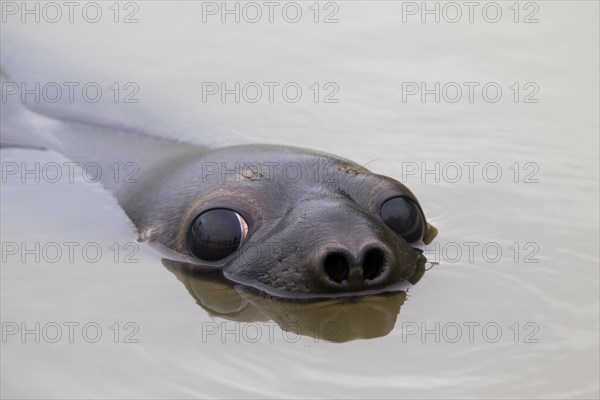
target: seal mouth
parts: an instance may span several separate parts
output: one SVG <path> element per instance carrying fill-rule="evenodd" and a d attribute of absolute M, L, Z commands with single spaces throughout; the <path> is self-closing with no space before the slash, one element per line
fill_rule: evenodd
<path fill-rule="evenodd" d="M 226 269 L 222 271 L 224 278 L 237 285 L 241 289 L 246 289 L 283 299 L 312 300 L 320 300 L 336 298 L 347 298 L 368 296 L 405 291 L 413 284 L 419 281 L 424 274 L 426 259 L 422 251 L 415 249 L 415 254 L 410 257 L 412 266 L 405 265 L 401 268 L 393 265 L 391 257 L 378 248 L 366 250 L 361 266 L 353 265 L 349 256 L 342 251 L 337 251 L 330 253 L 324 257 L 321 263 L 314 264 L 305 270 L 310 271 L 322 271 L 321 275 L 313 276 L 302 276 L 302 279 L 294 283 L 288 282 L 284 285 L 273 284 L 273 282 L 282 282 L 275 279 L 271 281 L 258 281 L 255 276 L 249 275 L 241 276 Z M 307 284 L 306 279 L 314 279 L 311 285 Z M 400 272 L 405 269 L 409 269 L 404 273 Z"/>
<path fill-rule="evenodd" d="M 240 290 L 250 290 L 256 293 L 275 297 L 281 299 L 311 301 L 320 301 L 329 299 L 354 298 L 358 298 L 376 295 L 391 294 L 405 292 L 412 285 L 406 280 L 401 281 L 383 288 L 365 288 L 361 290 L 343 290 L 336 292 L 327 293 L 319 292 L 299 292 L 273 287 L 263 283 L 253 281 L 228 274 L 224 270 L 223 276 L 234 284 L 237 284 L 236 288 Z M 341 288 L 346 289 L 346 285 L 343 284 Z"/>
<path fill-rule="evenodd" d="M 406 246 L 400 255 L 388 252 L 380 243 L 373 243 L 364 247 L 357 257 L 353 257 L 351 253 L 342 247 L 335 247 L 323 255 L 320 261 L 310 263 L 304 267 L 285 266 L 280 270 L 271 267 L 264 270 L 262 274 L 240 274 L 238 270 L 230 270 L 221 266 L 214 266 L 201 264 L 178 253 L 162 254 L 163 258 L 173 261 L 187 264 L 190 268 L 200 273 L 217 272 L 233 285 L 285 299 L 322 299 L 369 296 L 384 293 L 392 293 L 406 290 L 410 285 L 418 282 L 425 273 L 427 260 L 424 254 L 423 244 L 416 242 Z M 284 278 L 291 270 L 295 273 Z"/>

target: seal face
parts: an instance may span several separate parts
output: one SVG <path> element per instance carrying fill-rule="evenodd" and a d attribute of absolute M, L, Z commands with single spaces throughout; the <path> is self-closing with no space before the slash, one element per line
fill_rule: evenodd
<path fill-rule="evenodd" d="M 224 148 L 207 153 L 184 164 L 142 193 L 133 194 L 130 203 L 135 205 L 137 196 L 151 196 L 154 207 L 142 207 L 126 210 L 140 229 L 142 239 L 174 251 L 170 258 L 188 263 L 200 269 L 220 269 L 229 280 L 281 295 L 337 295 L 380 292 L 396 288 L 403 282 L 416 283 L 423 273 L 425 259 L 421 251 L 410 244 L 433 240 L 436 231 L 427 222 L 417 199 L 404 185 L 388 177 L 375 174 L 359 165 L 332 155 L 293 147 L 248 145 Z"/>

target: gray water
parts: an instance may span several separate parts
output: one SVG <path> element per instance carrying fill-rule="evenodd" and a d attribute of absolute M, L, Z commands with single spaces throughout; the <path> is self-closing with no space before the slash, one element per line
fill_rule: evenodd
<path fill-rule="evenodd" d="M 76 91 L 73 103 L 64 96 L 52 104 L 45 95 L 33 107 L 46 112 L 141 129 L 151 133 L 203 143 L 264 142 L 303 146 L 338 154 L 409 185 L 440 234 L 426 249 L 431 269 L 404 296 L 314 309 L 268 301 L 244 291 L 173 275 L 150 248 L 136 243 L 137 232 L 111 196 L 78 169 L 54 183 L 49 175 L 8 174 L 7 167 L 67 162 L 59 153 L 14 149 L 2 150 L 1 387 L 2 398 L 376 397 L 381 398 L 597 398 L 599 394 L 599 156 L 599 32 L 598 1 L 510 2 L 480 3 L 469 23 L 469 8 L 458 2 L 463 18 L 452 24 L 456 12 L 440 3 L 440 23 L 431 15 L 411 14 L 422 2 L 360 1 L 318 3 L 319 22 L 315 22 L 314 2 L 297 2 L 303 14 L 296 24 L 285 20 L 280 3 L 270 24 L 266 5 L 260 22 L 248 22 L 256 15 L 248 7 L 238 22 L 205 12 L 222 3 L 148 1 L 121 5 L 117 24 L 111 2 L 99 2 L 103 15 L 98 23 L 86 22 L 78 7 L 70 24 L 65 6 L 61 20 L 52 24 L 49 8 L 37 23 L 3 7 L 1 67 L 16 82 L 96 83 L 104 92 L 94 104 Z M 233 96 L 203 95 L 203 83 L 258 83 L 264 95 L 254 104 L 252 91 L 235 103 Z M 292 83 L 302 89 L 302 97 L 294 103 L 277 89 L 272 103 L 263 82 Z M 440 97 L 407 93 L 424 82 L 430 90 L 440 81 Z M 137 87 L 137 103 L 123 102 Z M 110 87 L 116 81 L 120 89 L 116 102 Z M 473 82 L 474 94 L 471 102 L 465 82 Z M 71 260 L 65 243 L 77 243 Z M 293 5 L 286 8 L 288 21 L 295 19 Z M 193 293 L 206 295 L 200 308 Z M 139 22 L 122 23 L 126 15 Z M 503 12 L 494 24 L 496 7 Z M 454 102 L 458 85 L 463 95 Z M 320 91 L 315 103 L 314 82 Z M 102 250 L 96 262 L 93 249 Z M 337 326 L 338 336 L 326 330 Z M 292 321 L 300 331 L 285 325 Z"/>

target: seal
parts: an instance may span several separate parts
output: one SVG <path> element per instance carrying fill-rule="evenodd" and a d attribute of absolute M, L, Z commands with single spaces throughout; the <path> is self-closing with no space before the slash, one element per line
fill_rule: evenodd
<path fill-rule="evenodd" d="M 2 147 L 20 146 L 54 150 L 77 162 L 94 164 L 103 173 L 99 179 L 114 196 L 138 230 L 139 240 L 157 248 L 165 258 L 188 264 L 200 270 L 219 270 L 228 280 L 263 290 L 274 295 L 300 297 L 369 294 L 398 289 L 399 285 L 416 282 L 424 275 L 426 259 L 417 244 L 431 242 L 437 232 L 426 220 L 422 208 L 414 194 L 403 184 L 389 177 L 376 174 L 353 162 L 334 155 L 297 147 L 253 144 L 214 148 L 155 137 L 134 130 L 54 115 L 43 115 L 15 102 L 6 104 L 2 122 Z M 123 173 L 117 180 L 111 172 L 116 166 L 130 171 L 130 177 Z"/>

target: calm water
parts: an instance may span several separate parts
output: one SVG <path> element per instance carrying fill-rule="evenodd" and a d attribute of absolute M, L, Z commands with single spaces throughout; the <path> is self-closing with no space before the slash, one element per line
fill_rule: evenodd
<path fill-rule="evenodd" d="M 1 308 L 2 313 L 1 394 L 5 398 L 203 397 L 504 398 L 508 397 L 587 398 L 599 397 L 599 240 L 598 3 L 589 1 L 520 3 L 498 2 L 502 15 L 497 23 L 493 6 L 475 8 L 471 24 L 466 5 L 458 22 L 449 23 L 457 11 L 440 6 L 440 23 L 429 16 L 421 23 L 420 3 L 376 2 L 298 3 L 303 15 L 296 24 L 283 19 L 281 2 L 269 24 L 266 6 L 261 20 L 253 24 L 254 10 L 241 8 L 240 22 L 221 22 L 220 3 L 151 1 L 120 8 L 118 19 L 137 18 L 138 23 L 115 23 L 111 3 L 101 3 L 103 18 L 97 23 L 86 22 L 77 10 L 72 24 L 64 20 L 21 23 L 11 10 L 2 29 L 2 68 L 14 81 L 97 83 L 105 93 L 96 104 L 83 99 L 80 90 L 71 104 L 64 94 L 55 104 L 43 97 L 37 106 L 48 111 L 146 129 L 158 134 L 206 143 L 262 142 L 298 145 L 335 153 L 405 182 L 416 194 L 440 234 L 426 250 L 429 260 L 439 262 L 406 294 L 348 304 L 301 305 L 264 299 L 249 292 L 184 275 L 145 246 L 135 244 L 136 231 L 108 192 L 84 179 L 80 171 L 55 183 L 17 174 L 5 177 L 7 164 L 65 162 L 57 153 L 15 149 L 3 150 Z M 258 83 L 264 94 L 256 103 L 252 84 L 238 102 L 207 94 L 206 82 Z M 279 90 L 289 82 L 303 91 L 295 104 Z M 421 99 L 421 82 L 430 90 L 440 83 L 438 103 L 433 92 Z M 270 102 L 265 82 L 279 83 Z M 66 243 L 77 242 L 70 260 Z M 294 9 L 288 6 L 285 17 L 294 20 Z M 140 102 L 125 104 L 126 94 Z M 39 243 L 40 252 L 24 252 Z M 57 246 L 63 254 L 54 262 Z M 120 89 L 115 101 L 114 81 Z"/>

